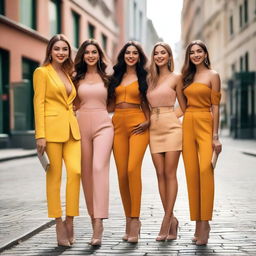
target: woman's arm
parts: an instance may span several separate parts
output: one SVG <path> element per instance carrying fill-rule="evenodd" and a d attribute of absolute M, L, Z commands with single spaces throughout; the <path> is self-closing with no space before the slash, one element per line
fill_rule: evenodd
<path fill-rule="evenodd" d="M 222 146 L 219 140 L 219 136 L 218 132 L 219 128 L 219 104 L 212 104 L 213 125 L 213 147 L 217 154 L 219 154 L 221 151 Z M 220 92 L 221 85 L 220 78 L 218 74 L 219 73 L 214 73 L 211 80 L 211 86 L 213 91 L 218 92 Z"/>
<path fill-rule="evenodd" d="M 34 98 L 33 100 L 34 106 L 35 126 L 35 134 L 37 149 L 38 153 L 43 154 L 45 150 L 46 146 L 45 133 L 45 122 L 44 118 L 45 114 L 45 104 L 46 84 L 46 77 L 42 69 L 38 68 L 39 69 L 36 69 L 33 75 Z"/>
<path fill-rule="evenodd" d="M 142 133 L 146 130 L 147 130 L 150 124 L 150 110 L 147 102 L 143 101 L 142 100 L 141 107 L 141 108 L 145 116 L 146 120 L 146 121 L 138 125 L 133 129 L 132 134 L 138 134 Z"/>
<path fill-rule="evenodd" d="M 183 92 L 183 84 L 182 79 L 180 74 L 179 77 L 177 79 L 176 92 L 178 101 L 181 109 L 184 114 L 187 107 L 186 98 Z"/>
<path fill-rule="evenodd" d="M 116 101 L 112 100 L 107 104 L 107 110 L 109 113 L 114 112 L 115 108 L 115 102 Z"/>

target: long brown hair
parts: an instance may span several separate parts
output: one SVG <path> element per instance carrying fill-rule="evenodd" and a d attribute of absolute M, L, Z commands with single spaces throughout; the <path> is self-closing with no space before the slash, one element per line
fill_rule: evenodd
<path fill-rule="evenodd" d="M 206 68 L 211 69 L 210 62 L 209 54 L 206 46 L 205 43 L 200 40 L 197 40 L 190 42 L 186 48 L 184 65 L 183 65 L 181 73 L 182 73 L 182 79 L 184 87 L 185 88 L 190 84 L 193 82 L 196 71 L 196 66 L 191 62 L 190 57 L 190 52 L 193 45 L 197 45 L 200 46 L 207 55 L 204 61 L 204 64 Z"/>
<path fill-rule="evenodd" d="M 163 42 L 159 42 L 154 45 L 151 55 L 151 61 L 149 69 L 149 72 L 147 80 L 150 87 L 153 88 L 156 86 L 159 76 L 159 67 L 155 64 L 154 57 L 154 53 L 157 46 L 162 46 L 167 52 L 169 56 L 168 64 L 167 66 L 169 71 L 172 72 L 174 71 L 174 63 L 173 56 L 171 48 L 167 43 Z"/>
<path fill-rule="evenodd" d="M 88 45 L 93 45 L 97 48 L 99 55 L 99 59 L 97 63 L 97 69 L 98 73 L 101 77 L 106 87 L 107 86 L 108 86 L 109 81 L 109 77 L 106 72 L 107 64 L 106 57 L 104 52 L 97 41 L 93 39 L 89 39 L 85 41 L 84 41 L 82 45 L 79 48 L 77 54 L 75 58 L 75 66 L 74 64 L 75 70 L 75 75 L 73 79 L 73 81 L 76 87 L 77 87 L 78 84 L 80 80 L 84 79 L 85 76 L 87 71 L 87 65 L 84 60 L 84 54 L 86 49 Z"/>
<path fill-rule="evenodd" d="M 51 63 L 52 59 L 51 55 L 52 49 L 55 43 L 59 41 L 63 41 L 68 45 L 69 53 L 68 58 L 63 62 L 62 67 L 63 71 L 64 71 L 70 75 L 72 74 L 73 70 L 73 61 L 71 55 L 72 53 L 70 44 L 68 40 L 65 35 L 61 34 L 56 34 L 50 39 L 47 46 L 46 51 L 45 60 L 44 58 L 43 66 L 45 66 Z"/>

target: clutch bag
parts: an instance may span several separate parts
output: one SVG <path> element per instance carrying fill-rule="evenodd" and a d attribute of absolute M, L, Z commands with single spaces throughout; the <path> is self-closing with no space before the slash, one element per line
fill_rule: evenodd
<path fill-rule="evenodd" d="M 215 169 L 218 157 L 218 155 L 214 149 L 211 161 L 212 167 L 214 169 Z"/>
<path fill-rule="evenodd" d="M 45 151 L 42 155 L 38 153 L 38 158 L 41 164 L 45 171 L 47 171 L 50 165 L 49 159 Z"/>

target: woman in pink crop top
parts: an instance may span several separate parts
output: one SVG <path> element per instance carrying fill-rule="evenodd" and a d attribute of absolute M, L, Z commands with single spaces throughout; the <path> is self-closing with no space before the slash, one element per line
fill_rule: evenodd
<path fill-rule="evenodd" d="M 176 199 L 178 188 L 176 173 L 181 150 L 182 150 L 182 129 L 181 124 L 174 111 L 174 106 L 176 99 L 176 89 L 177 85 L 180 81 L 180 76 L 173 72 L 174 66 L 173 55 L 170 47 L 167 43 L 160 42 L 155 45 L 152 52 L 150 70 L 148 80 L 149 88 L 147 94 L 147 98 L 151 108 L 150 129 L 150 149 L 152 158 L 157 174 L 159 191 L 165 214 L 163 218 L 161 228 L 155 241 L 173 240 L 177 238 L 178 221 L 173 212 L 174 206 Z"/>
<path fill-rule="evenodd" d="M 142 184 L 141 186 L 141 167 L 143 158 L 148 142 L 149 110 L 147 106 L 146 99 L 147 84 L 146 79 L 147 73 L 145 69 L 147 59 L 140 45 L 136 42 L 131 41 L 126 43 L 119 53 L 109 87 L 109 100 L 115 107 L 114 115 L 112 119 L 114 126 L 114 138 L 113 151 L 116 163 L 118 174 L 119 186 L 124 209 L 126 217 L 126 231 L 123 240 L 133 243 L 137 243 L 141 224 L 139 219 L 140 213 Z"/>
<path fill-rule="evenodd" d="M 78 109 L 77 116 L 81 135 L 82 149 L 82 183 L 88 211 L 92 221 L 93 234 L 91 244 L 97 246 L 101 245 L 101 241 L 103 230 L 103 225 L 102 220 L 108 218 L 109 198 L 109 169 L 110 157 L 113 141 L 113 128 L 112 123 L 107 111 L 107 88 L 109 79 L 105 71 L 106 67 L 105 56 L 103 51 L 96 40 L 86 40 L 81 46 L 78 51 L 75 60 L 75 70 L 76 74 L 74 80 L 77 90 L 77 94 L 76 105 Z"/>

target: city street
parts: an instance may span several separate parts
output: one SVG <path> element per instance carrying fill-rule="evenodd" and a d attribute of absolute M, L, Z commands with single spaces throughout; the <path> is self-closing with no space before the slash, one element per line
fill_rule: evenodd
<path fill-rule="evenodd" d="M 111 162 L 110 189 L 110 218 L 104 221 L 104 235 L 101 248 L 93 248 L 88 244 L 92 233 L 89 219 L 85 206 L 82 189 L 80 203 L 81 209 L 80 216 L 75 221 L 76 242 L 72 248 L 68 249 L 57 247 L 55 235 L 55 227 L 52 220 L 47 218 L 47 214 L 45 194 L 45 174 L 36 157 L 0 162 L 0 242 L 1 248 L 7 245 L 8 249 L 2 250 L 1 255 L 27 255 L 31 256 L 58 255 L 184 255 L 256 255 L 256 199 L 255 195 L 256 177 L 255 173 L 256 167 L 256 157 L 242 152 L 256 152 L 256 141 L 250 141 L 234 140 L 226 137 L 222 139 L 223 145 L 223 151 L 219 159 L 215 172 L 215 207 L 208 246 L 196 246 L 191 241 L 194 229 L 194 223 L 190 222 L 189 216 L 186 185 L 182 157 L 178 169 L 179 190 L 175 210 L 175 214 L 179 220 L 179 228 L 178 239 L 172 242 L 155 242 L 160 227 L 163 211 L 159 197 L 155 172 L 149 152 L 146 153 L 143 164 L 143 190 L 141 216 L 142 227 L 141 232 L 141 237 L 138 244 L 132 245 L 122 241 L 121 238 L 124 232 L 124 215 L 120 199 L 116 172 L 113 157 Z M 64 182 L 65 176 L 64 170 L 63 177 Z M 19 242 L 18 239 L 24 237 Z M 11 246 L 12 241 L 15 245 Z"/>

